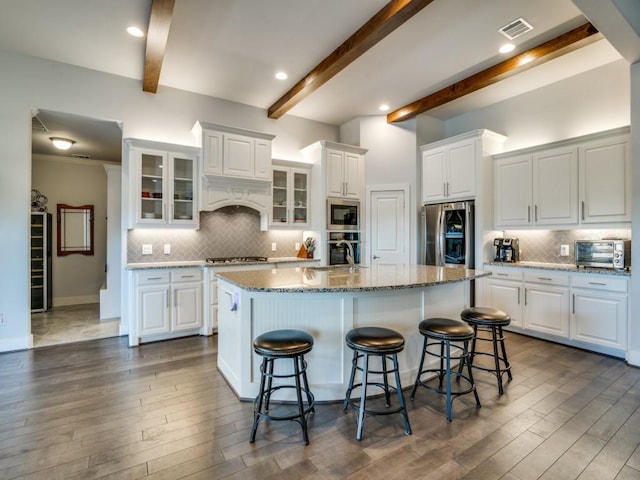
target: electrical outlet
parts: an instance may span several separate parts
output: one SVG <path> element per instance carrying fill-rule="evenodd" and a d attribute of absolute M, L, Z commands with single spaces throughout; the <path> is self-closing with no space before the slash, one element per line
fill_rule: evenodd
<path fill-rule="evenodd" d="M 142 247 L 142 255 L 151 255 L 152 253 L 152 245 L 150 244 L 143 244 Z"/>
<path fill-rule="evenodd" d="M 296 252 L 300 250 L 300 244 L 301 243 L 297 242 L 295 244 L 295 250 Z"/>
<path fill-rule="evenodd" d="M 561 250 L 560 255 L 563 256 L 569 256 L 569 245 L 561 245 Z"/>
<path fill-rule="evenodd" d="M 0 326 L 4 326 L 5 324 L 5 315 L 4 313 L 0 313 Z"/>
<path fill-rule="evenodd" d="M 171 253 L 171 245 L 169 244 L 164 244 L 164 254 L 166 254 L 167 255 Z"/>
<path fill-rule="evenodd" d="M 272 252 L 276 252 L 277 248 L 276 242 L 273 242 L 271 245 L 271 250 Z"/>

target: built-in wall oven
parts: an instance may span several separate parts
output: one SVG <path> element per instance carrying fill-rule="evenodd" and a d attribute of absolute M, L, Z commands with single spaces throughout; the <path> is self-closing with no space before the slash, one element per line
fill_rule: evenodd
<path fill-rule="evenodd" d="M 359 264 L 360 262 L 361 245 L 359 232 L 328 232 L 327 238 L 328 240 L 328 261 L 329 265 L 344 265 L 348 264 L 349 244 L 353 251 L 353 260 L 355 264 Z"/>
<path fill-rule="evenodd" d="M 355 201 L 333 198 L 327 199 L 327 230 L 351 230 L 349 231 L 359 230 L 360 210 L 360 202 Z"/>

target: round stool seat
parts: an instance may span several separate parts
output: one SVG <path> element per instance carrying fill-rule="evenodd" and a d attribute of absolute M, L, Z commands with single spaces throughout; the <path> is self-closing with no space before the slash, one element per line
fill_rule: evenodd
<path fill-rule="evenodd" d="M 253 343 L 255 352 L 260 355 L 275 357 L 285 357 L 302 355 L 311 351 L 314 342 L 312 336 L 304 331 L 289 329 L 283 329 L 266 332 L 256 338 Z"/>
<path fill-rule="evenodd" d="M 466 321 L 466 322 L 483 326 L 505 326 L 509 325 L 511 320 L 509 315 L 502 311 L 494 308 L 486 307 L 472 307 L 462 311 L 461 316 L 462 320 Z"/>
<path fill-rule="evenodd" d="M 468 340 L 472 338 L 474 333 L 473 328 L 466 323 L 460 320 L 447 318 L 429 318 L 420 322 L 419 327 L 420 334 L 439 340 L 449 340 L 453 341 L 460 340 Z"/>
<path fill-rule="evenodd" d="M 346 336 L 346 343 L 349 348 L 360 351 L 373 354 L 390 354 L 399 352 L 403 350 L 405 341 L 403 336 L 399 333 L 391 329 L 380 327 L 361 327 L 350 330 Z"/>

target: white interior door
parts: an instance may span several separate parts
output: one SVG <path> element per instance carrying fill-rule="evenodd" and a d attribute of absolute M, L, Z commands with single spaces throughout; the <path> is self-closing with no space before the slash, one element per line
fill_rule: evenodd
<path fill-rule="evenodd" d="M 392 263 L 397 264 L 410 263 L 409 232 L 409 222 L 406 201 L 407 193 L 406 189 L 372 189 L 370 193 L 370 219 L 371 233 L 370 264 L 379 263 Z"/>

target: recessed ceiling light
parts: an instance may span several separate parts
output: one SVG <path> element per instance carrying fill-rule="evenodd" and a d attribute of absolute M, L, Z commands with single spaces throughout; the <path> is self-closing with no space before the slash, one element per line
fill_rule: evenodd
<path fill-rule="evenodd" d="M 64 150 L 68 150 L 75 142 L 75 141 L 68 139 L 60 137 L 50 137 L 50 139 L 53 144 L 57 149 Z"/>
<path fill-rule="evenodd" d="M 144 37 L 144 33 L 139 27 L 135 26 L 129 26 L 127 29 L 127 33 L 135 37 Z"/>
<path fill-rule="evenodd" d="M 511 43 L 505 43 L 507 44 L 503 44 L 499 49 L 499 52 L 503 54 L 508 53 L 514 50 L 515 49 L 515 45 Z"/>
<path fill-rule="evenodd" d="M 282 71 L 275 73 L 275 78 L 281 80 L 285 80 L 288 78 L 288 74 Z"/>
<path fill-rule="evenodd" d="M 382 104 L 378 107 L 380 111 L 388 111 L 390 107 L 386 104 Z"/>

